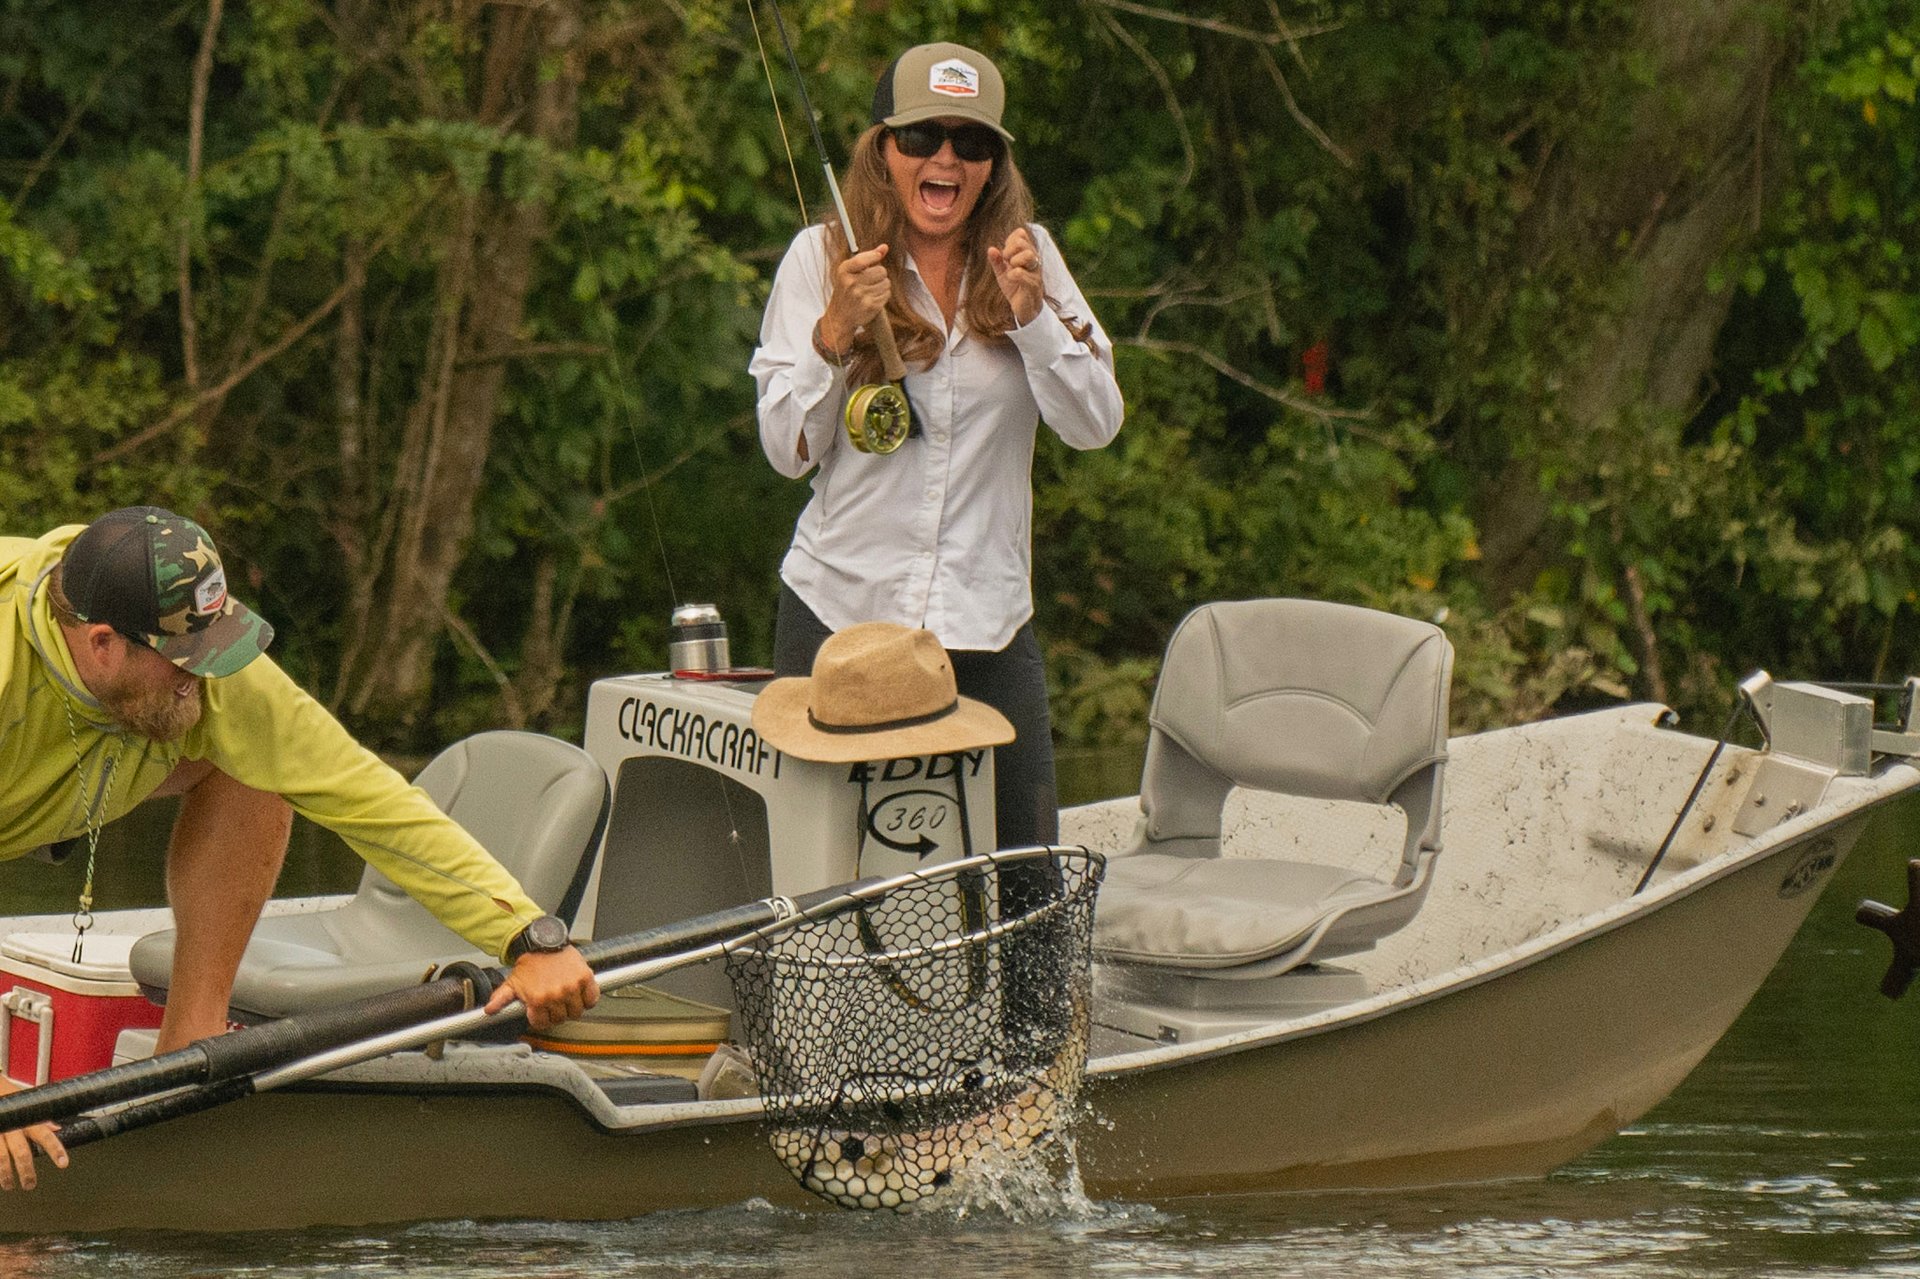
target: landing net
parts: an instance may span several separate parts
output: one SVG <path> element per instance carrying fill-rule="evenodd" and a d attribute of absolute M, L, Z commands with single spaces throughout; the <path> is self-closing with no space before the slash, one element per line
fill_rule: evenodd
<path fill-rule="evenodd" d="M 923 880 L 862 906 L 732 949 L 727 961 L 738 1010 L 736 1025 L 755 1063 L 774 1153 L 805 1188 L 843 1206 L 903 1210 L 935 1194 L 974 1161 L 1045 1147 L 1057 1135 L 1081 1081 L 1087 1053 L 1093 908 L 1104 861 L 1081 849 L 1035 849 L 928 870 Z"/>

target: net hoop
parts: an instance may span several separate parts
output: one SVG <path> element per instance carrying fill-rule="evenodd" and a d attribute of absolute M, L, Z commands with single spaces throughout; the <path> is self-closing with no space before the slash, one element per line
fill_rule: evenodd
<path fill-rule="evenodd" d="M 926 869 L 890 883 L 886 891 L 817 918 L 762 931 L 726 948 L 738 1011 L 737 1024 L 758 1078 L 771 1146 L 801 1185 L 841 1206 L 903 1210 L 933 1197 L 959 1173 L 990 1155 L 1015 1156 L 1050 1146 L 1067 1120 L 1084 1071 L 1090 1023 L 1092 917 L 1105 859 L 1081 848 L 1040 848 L 990 854 Z"/>

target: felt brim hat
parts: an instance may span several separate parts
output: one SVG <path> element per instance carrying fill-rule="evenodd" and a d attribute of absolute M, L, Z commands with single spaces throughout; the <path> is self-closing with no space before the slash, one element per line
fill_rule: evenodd
<path fill-rule="evenodd" d="M 82 621 L 108 624 L 123 635 L 152 647 L 175 665 L 197 676 L 215 678 L 234 673 L 259 656 L 273 639 L 272 627 L 228 594 L 223 564 L 206 531 L 192 521 L 158 507 L 132 507 L 113 511 L 94 520 L 64 551 L 61 587 Z"/>
<path fill-rule="evenodd" d="M 930 631 L 881 622 L 854 624 L 826 639 L 816 656 L 811 676 L 776 679 L 758 694 L 752 713 L 753 728 L 766 741 L 795 758 L 828 763 L 854 763 L 950 753 L 1006 744 L 1015 738 L 1013 727 L 1000 712 L 974 699 L 959 697 L 949 656 Z"/>
<path fill-rule="evenodd" d="M 879 79 L 872 106 L 871 122 L 894 127 L 945 117 L 966 118 L 989 126 L 1010 142 L 1015 138 L 1001 124 L 1005 103 L 1005 85 L 995 64 L 982 53 L 958 44 L 944 42 L 913 47 L 900 55 Z"/>

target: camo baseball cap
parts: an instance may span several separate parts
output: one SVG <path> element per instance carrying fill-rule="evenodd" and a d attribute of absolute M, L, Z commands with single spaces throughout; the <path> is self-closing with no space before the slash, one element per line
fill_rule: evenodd
<path fill-rule="evenodd" d="M 959 117 L 986 124 L 1010 142 L 1015 139 L 1001 124 L 1006 92 L 999 69 L 984 54 L 960 44 L 943 42 L 917 46 L 901 54 L 880 77 L 872 103 L 871 123 L 896 127 L 943 117 Z"/>
<path fill-rule="evenodd" d="M 224 568 L 210 537 L 197 523 L 161 508 L 146 506 L 119 509 L 97 518 L 70 543 L 63 558 L 62 585 L 69 601 L 82 621 L 107 624 L 128 638 L 148 645 L 179 667 L 195 675 L 215 678 L 235 673 L 260 655 L 272 641 L 272 627 L 228 594 Z"/>

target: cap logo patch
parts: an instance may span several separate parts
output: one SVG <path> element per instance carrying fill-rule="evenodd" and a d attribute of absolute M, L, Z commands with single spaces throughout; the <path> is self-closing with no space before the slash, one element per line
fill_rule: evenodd
<path fill-rule="evenodd" d="M 225 602 L 227 591 L 223 568 L 216 568 L 196 585 L 194 594 L 195 612 L 204 613 L 215 611 Z"/>
<path fill-rule="evenodd" d="M 929 89 L 933 92 L 956 98 L 977 98 L 980 94 L 980 78 L 978 70 L 970 64 L 960 59 L 948 59 L 934 64 L 929 71 Z"/>

